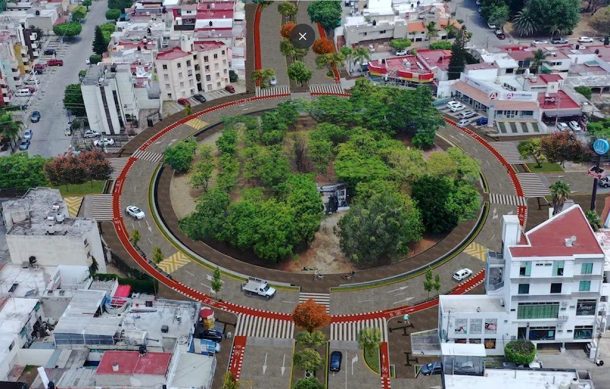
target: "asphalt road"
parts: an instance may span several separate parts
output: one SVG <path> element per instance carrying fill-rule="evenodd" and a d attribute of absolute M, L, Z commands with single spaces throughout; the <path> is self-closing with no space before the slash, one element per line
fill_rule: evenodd
<path fill-rule="evenodd" d="M 34 134 L 29 151 L 30 155 L 38 154 L 47 157 L 55 156 L 68 150 L 71 138 L 64 135 L 64 131 L 68 126 L 68 116 L 63 104 L 64 91 L 67 84 L 79 83 L 78 72 L 86 67 L 85 61 L 92 53 L 91 45 L 93 41 L 95 26 L 105 22 L 106 1 L 94 1 L 87 16 L 80 35 L 76 40 L 57 45 L 57 58 L 63 59 L 64 63 L 62 67 L 49 67 L 42 76 L 38 76 L 40 83 L 39 89 L 31 100 L 26 119 L 27 126 L 33 130 Z M 43 117 L 39 123 L 29 123 L 29 114 L 33 111 L 39 111 Z M 42 56 L 38 62 L 46 61 L 47 56 Z M 58 38 L 51 37 L 51 42 Z"/>
<path fill-rule="evenodd" d="M 473 34 L 468 44 L 477 47 L 487 49 L 511 43 L 511 37 L 507 36 L 506 40 L 500 40 L 494 35 L 494 30 L 489 29 L 483 17 L 477 11 L 478 7 L 475 2 L 475 0 L 455 0 L 450 3 L 451 10 L 456 12 L 456 18 L 464 21 L 467 28 L 467 30 Z"/>

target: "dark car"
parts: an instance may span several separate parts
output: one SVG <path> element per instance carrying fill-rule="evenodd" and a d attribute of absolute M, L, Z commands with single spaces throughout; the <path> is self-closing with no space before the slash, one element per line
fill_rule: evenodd
<path fill-rule="evenodd" d="M 179 98 L 177 101 L 177 103 L 183 106 L 189 106 L 191 105 L 188 99 L 186 98 Z"/>
<path fill-rule="evenodd" d="M 442 369 L 442 365 L 440 361 L 434 361 L 436 362 L 429 363 L 422 366 L 420 370 L 420 373 L 425 376 L 432 375 L 436 375 L 441 373 Z"/>
<path fill-rule="evenodd" d="M 205 103 L 207 100 L 203 95 L 199 94 L 196 94 L 192 96 L 194 99 L 201 103 Z"/>
<path fill-rule="evenodd" d="M 476 124 L 480 126 L 488 124 L 488 119 L 485 117 L 481 117 L 476 120 Z"/>
<path fill-rule="evenodd" d="M 46 67 L 46 64 L 39 63 L 34 65 L 34 70 L 36 74 L 43 74 L 44 71 Z"/>
<path fill-rule="evenodd" d="M 56 50 L 54 49 L 45 49 L 44 51 L 44 55 L 54 55 L 56 54 Z"/>
<path fill-rule="evenodd" d="M 31 115 L 30 119 L 32 123 L 36 123 L 40 121 L 41 117 L 41 115 L 39 111 L 33 111 Z"/>
<path fill-rule="evenodd" d="M 498 39 L 502 40 L 506 39 L 506 37 L 503 31 L 501 30 L 497 30 L 496 29 L 495 34 Z"/>
<path fill-rule="evenodd" d="M 330 355 L 330 359 L 329 370 L 332 372 L 339 372 L 341 368 L 342 358 L 342 353 L 339 351 L 333 351 Z"/>
<path fill-rule="evenodd" d="M 214 329 L 210 329 L 208 330 L 204 330 L 202 336 L 203 339 L 207 339 L 219 343 L 223 340 L 223 336 L 222 332 L 219 331 Z"/>
<path fill-rule="evenodd" d="M 30 144 L 30 140 L 26 139 L 23 139 L 19 145 L 19 150 L 20 150 L 24 151 L 29 149 Z"/>
<path fill-rule="evenodd" d="M 63 66 L 63 64 L 64 64 L 62 59 L 51 59 L 47 61 L 47 65 L 50 66 Z"/>
<path fill-rule="evenodd" d="M 225 88 L 225 90 L 231 93 L 235 93 L 235 89 L 233 85 L 226 85 Z"/>

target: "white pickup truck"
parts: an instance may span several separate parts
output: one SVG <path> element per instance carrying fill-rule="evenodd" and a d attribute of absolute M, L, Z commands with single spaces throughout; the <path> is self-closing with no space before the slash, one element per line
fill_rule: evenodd
<path fill-rule="evenodd" d="M 247 282 L 241 285 L 241 289 L 248 295 L 256 295 L 264 297 L 267 299 L 273 297 L 276 291 L 274 288 L 270 287 L 267 281 L 256 278 L 250 277 Z"/>

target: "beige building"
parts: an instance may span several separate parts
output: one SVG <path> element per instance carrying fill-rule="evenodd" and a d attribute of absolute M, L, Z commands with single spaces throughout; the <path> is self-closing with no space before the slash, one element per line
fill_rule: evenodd
<path fill-rule="evenodd" d="M 215 41 L 201 41 L 193 42 L 191 37 L 182 36 L 180 47 L 174 47 L 168 50 L 158 53 L 155 59 L 155 66 L 159 82 L 162 100 L 174 100 L 189 97 L 198 93 L 222 89 L 229 83 L 229 61 L 228 50 L 224 43 Z"/>

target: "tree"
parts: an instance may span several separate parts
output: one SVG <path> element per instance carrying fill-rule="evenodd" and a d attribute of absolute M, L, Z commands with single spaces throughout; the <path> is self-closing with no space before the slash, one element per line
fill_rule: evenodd
<path fill-rule="evenodd" d="M 107 51 L 108 44 L 107 43 L 104 38 L 102 30 L 100 26 L 96 26 L 94 36 L 93 45 L 92 43 L 94 53 L 101 55 L 105 52 Z M 109 12 L 111 11 L 110 9 Z"/>
<path fill-rule="evenodd" d="M 438 29 L 435 21 L 431 21 L 425 26 L 426 28 L 426 33 L 428 40 L 430 40 L 438 35 L 439 29 Z"/>
<path fill-rule="evenodd" d="M 363 328 L 358 334 L 358 341 L 359 345 L 362 349 L 377 348 L 381 340 L 381 333 L 380 329 L 375 327 L 369 328 Z"/>
<path fill-rule="evenodd" d="M 281 27 L 280 34 L 285 38 L 289 39 L 293 30 L 296 26 L 296 23 L 295 23 L 291 21 L 284 23 Z"/>
<path fill-rule="evenodd" d="M 579 12 L 581 3 L 577 0 L 529 0 L 526 5 L 517 15 L 514 20 L 517 33 L 521 35 L 530 35 L 535 32 L 555 35 L 557 34 L 570 33 L 578 23 L 580 16 Z"/>
<path fill-rule="evenodd" d="M 292 43 L 290 39 L 283 39 L 280 43 L 280 50 L 283 55 L 295 61 L 301 60 L 307 53 L 308 49 L 304 48 L 296 48 Z"/>
<path fill-rule="evenodd" d="M 155 264 L 159 264 L 164 258 L 164 256 L 161 250 L 158 246 L 154 246 L 152 250 L 152 260 Z"/>
<path fill-rule="evenodd" d="M 329 53 L 320 55 L 316 58 L 316 64 L 318 68 L 328 67 L 328 75 L 333 76 L 333 72 L 336 68 L 342 64 L 345 59 L 341 52 L 333 52 Z"/>
<path fill-rule="evenodd" d="M 510 362 L 512 362 L 518 365 L 528 365 L 534 361 L 536 353 L 536 346 L 530 341 L 521 339 L 508 342 L 505 346 L 504 350 L 505 358 Z"/>
<path fill-rule="evenodd" d="M 404 188 L 409 188 L 413 181 L 423 176 L 426 172 L 426 163 L 422 151 L 417 149 L 401 147 L 392 150 L 387 157 L 390 165 L 393 169 L 395 178 L 397 179 Z"/>
<path fill-rule="evenodd" d="M 228 193 L 219 188 L 214 188 L 200 196 L 195 212 L 185 219 L 180 222 L 180 227 L 187 235 L 193 239 L 210 239 L 223 240 L 223 232 L 226 228 L 226 215 L 230 201 Z"/>
<path fill-rule="evenodd" d="M 541 146 L 542 152 L 548 161 L 553 162 L 559 162 L 563 167 L 564 161 L 569 161 L 580 162 L 589 160 L 591 157 L 591 151 L 587 148 L 570 132 L 557 132 L 541 139 Z"/>
<path fill-rule="evenodd" d="M 42 156 L 30 156 L 26 153 L 19 153 L 4 157 L 0 157 L 0 183 L 0 190 L 12 189 L 23 190 L 42 186 L 46 186 L 48 182 L 44 174 L 43 167 L 46 161 Z"/>
<path fill-rule="evenodd" d="M 587 131 L 594 136 L 600 138 L 610 138 L 610 118 L 605 118 L 607 119 L 600 120 L 593 122 L 588 123 L 587 127 Z"/>
<path fill-rule="evenodd" d="M 368 49 L 364 47 L 358 47 L 352 50 L 351 59 L 354 61 L 354 65 L 358 64 L 360 65 L 365 61 L 371 60 L 370 59 L 370 53 Z"/>
<path fill-rule="evenodd" d="M 518 144 L 518 150 L 521 158 L 526 159 L 530 158 L 530 157 L 534 159 L 538 168 L 542 167 L 542 161 L 544 160 L 544 156 L 542 151 L 541 142 L 541 138 L 534 138 L 523 141 Z"/>
<path fill-rule="evenodd" d="M 83 98 L 80 84 L 68 84 L 65 89 L 63 102 L 65 109 L 71 112 L 75 116 L 86 116 L 86 111 Z"/>
<path fill-rule="evenodd" d="M 319 353 L 315 350 L 311 348 L 306 348 L 299 351 L 295 352 L 293 359 L 295 365 L 303 370 L 310 371 L 315 371 L 322 363 L 322 359 Z"/>
<path fill-rule="evenodd" d="M 324 334 L 320 331 L 315 331 L 311 332 L 301 332 L 297 334 L 296 339 L 297 344 L 304 347 L 317 348 L 321 346 L 326 343 L 326 338 Z"/>
<path fill-rule="evenodd" d="M 395 51 L 402 51 L 406 49 L 411 46 L 412 42 L 410 39 L 406 38 L 398 38 L 396 39 L 392 39 L 389 44 Z"/>
<path fill-rule="evenodd" d="M 130 237 L 130 242 L 134 245 L 136 248 L 141 238 L 141 236 L 139 230 L 135 229 L 134 229 L 131 234 Z"/>
<path fill-rule="evenodd" d="M 324 389 L 325 386 L 318 381 L 315 377 L 310 377 L 308 378 L 302 378 L 297 381 L 293 387 L 293 389 Z"/>
<path fill-rule="evenodd" d="M 593 210 L 586 210 L 585 214 L 589 223 L 591 227 L 594 231 L 598 231 L 602 226 L 603 224 L 599 215 Z"/>
<path fill-rule="evenodd" d="M 167 148 L 164 153 L 164 162 L 169 165 L 178 173 L 185 173 L 189 170 L 198 144 L 193 139 L 187 139 Z"/>
<path fill-rule="evenodd" d="M 99 25 L 99 26 L 102 31 L 102 34 L 104 38 L 106 49 L 109 44 L 111 39 L 111 35 L 116 29 L 116 25 L 113 23 L 106 23 Z"/>
<path fill-rule="evenodd" d="M 275 72 L 273 69 L 267 68 L 265 69 L 255 70 L 252 76 L 257 84 L 262 88 L 264 88 L 268 87 L 271 79 L 275 76 Z"/>
<path fill-rule="evenodd" d="M 436 274 L 434 278 L 434 281 L 433 286 L 436 293 L 439 294 L 441 286 L 440 275 L 438 274 Z"/>
<path fill-rule="evenodd" d="M 534 54 L 532 58 L 531 57 L 530 71 L 532 71 L 532 73 L 536 74 L 540 72 L 540 68 L 548 54 L 543 51 L 539 49 L 534 52 Z"/>
<path fill-rule="evenodd" d="M 606 36 L 610 35 L 610 6 L 607 6 L 602 9 L 599 9 L 591 18 L 588 24 L 600 34 Z"/>
<path fill-rule="evenodd" d="M 105 14 L 106 19 L 111 21 L 115 21 L 119 19 L 121 15 L 121 10 L 119 9 L 108 9 Z"/>
<path fill-rule="evenodd" d="M 341 25 L 342 13 L 341 2 L 337 0 L 317 0 L 312 2 L 308 6 L 307 11 L 312 22 L 320 23 L 326 30 L 331 30 Z"/>
<path fill-rule="evenodd" d="M 589 100 L 591 99 L 592 95 L 592 90 L 590 87 L 584 86 L 578 86 L 574 88 L 574 90 L 582 95 Z"/>
<path fill-rule="evenodd" d="M 281 15 L 285 17 L 289 17 L 290 18 L 296 15 L 298 10 L 297 6 L 293 3 L 288 1 L 284 1 L 279 4 L 278 5 L 278 10 Z"/>
<path fill-rule="evenodd" d="M 428 294 L 428 299 L 430 295 L 430 293 L 434 288 L 434 280 L 432 270 L 429 266 L 425 274 L 425 278 L 423 282 L 423 285 L 424 289 Z"/>
<path fill-rule="evenodd" d="M 222 389 L 239 389 L 240 386 L 239 381 L 238 382 L 230 371 L 228 371 L 224 374 L 223 379 Z"/>
<path fill-rule="evenodd" d="M 510 9 L 506 3 L 494 3 L 489 9 L 487 13 L 487 21 L 492 24 L 496 25 L 500 30 L 504 24 L 508 21 L 510 14 Z"/>
<path fill-rule="evenodd" d="M 208 189 L 209 181 L 211 179 L 215 166 L 214 159 L 212 153 L 212 147 L 209 145 L 203 145 L 200 149 L 200 154 L 201 158 L 199 162 L 195 165 L 193 174 L 191 177 L 191 185 L 197 188 L 201 188 L 205 191 L 209 190 Z"/>
<path fill-rule="evenodd" d="M 467 36 L 465 26 L 458 31 L 456 38 L 453 43 L 451 51 L 451 58 L 448 67 L 448 76 L 450 80 L 458 79 L 465 68 L 466 60 L 466 51 L 465 46 L 467 42 Z"/>
<path fill-rule="evenodd" d="M 82 5 L 74 8 L 71 15 L 72 19 L 72 21 L 79 22 L 85 18 L 88 9 L 84 6 Z"/>
<path fill-rule="evenodd" d="M 559 214 L 562 210 L 564 204 L 568 197 L 571 193 L 571 188 L 566 182 L 559 180 L 554 183 L 549 187 L 552 198 L 553 210 L 553 215 Z"/>
<path fill-rule="evenodd" d="M 222 289 L 223 283 L 221 279 L 221 272 L 219 267 L 217 266 L 214 270 L 212 277 L 211 284 L 211 289 L 217 296 L 221 289 Z"/>
<path fill-rule="evenodd" d="M 82 5 L 86 7 L 86 8 L 88 12 L 89 8 L 92 4 L 92 0 L 83 0 L 81 3 Z"/>
<path fill-rule="evenodd" d="M 422 220 L 426 231 L 432 233 L 446 233 L 455 227 L 458 223 L 460 215 L 455 213 L 449 206 L 452 194 L 455 191 L 454 184 L 446 177 L 424 176 L 413 183 L 412 190 L 412 195 L 417 204 L 422 216 Z"/>
<path fill-rule="evenodd" d="M 82 25 L 78 22 L 70 22 L 66 23 L 56 24 L 53 28 L 53 32 L 58 36 L 71 38 L 79 35 L 82 30 Z"/>
<path fill-rule="evenodd" d="M 315 40 L 312 46 L 312 50 L 317 54 L 323 54 L 332 53 L 334 50 L 334 46 L 333 42 L 329 39 L 325 38 L 320 38 Z"/>
<path fill-rule="evenodd" d="M 308 299 L 308 300 L 297 305 L 293 311 L 292 318 L 295 323 L 299 327 L 304 328 L 310 333 L 319 328 L 327 326 L 330 322 L 331 318 L 326 311 L 326 307 L 317 303 L 312 299 Z"/>
<path fill-rule="evenodd" d="M 293 211 L 293 227 L 295 235 L 295 241 L 306 243 L 310 243 L 314 238 L 315 233 L 318 229 L 323 216 L 323 205 L 314 178 L 310 175 L 291 175 L 286 181 L 286 188 L 287 194 L 285 200 L 288 206 Z"/>
<path fill-rule="evenodd" d="M 79 184 L 87 181 L 87 171 L 84 165 L 79 160 L 77 156 L 73 154 L 65 154 L 48 161 L 47 162 L 44 167 L 45 172 L 49 180 L 53 185 L 74 184 Z"/>
<path fill-rule="evenodd" d="M 92 54 L 89 58 L 89 60 L 91 65 L 95 65 L 102 61 L 102 56 L 98 54 Z"/>
<path fill-rule="evenodd" d="M 8 141 L 12 150 L 14 150 L 14 144 L 17 139 L 19 139 L 21 131 L 23 127 L 23 122 L 14 120 L 13 115 L 11 112 L 4 111 L 0 113 L 0 140 L 4 143 Z"/>
<path fill-rule="evenodd" d="M 449 50 L 452 48 L 452 44 L 450 41 L 446 40 L 441 40 L 430 43 L 429 48 L 435 50 L 441 50 L 439 49 L 445 50 Z"/>
<path fill-rule="evenodd" d="M 132 0 L 108 0 L 108 8 L 111 9 L 117 9 L 122 10 L 128 8 L 130 8 L 133 4 L 132 5 Z"/>
<path fill-rule="evenodd" d="M 339 222 L 340 232 L 340 246 L 345 255 L 352 261 L 359 264 L 366 264 L 395 259 L 407 253 L 409 244 L 417 241 L 421 238 L 423 230 L 420 213 L 411 200 L 405 195 L 397 193 L 386 193 L 385 195 L 377 194 L 361 202 L 357 202 Z"/>
<path fill-rule="evenodd" d="M 299 61 L 294 61 L 288 68 L 288 75 L 290 79 L 296 81 L 301 87 L 310 80 L 312 76 L 312 72 L 303 62 Z"/>
<path fill-rule="evenodd" d="M 516 33 L 521 36 L 530 36 L 534 34 L 538 30 L 537 23 L 533 16 L 533 13 L 526 7 L 519 11 L 513 20 L 513 27 Z"/>

